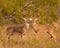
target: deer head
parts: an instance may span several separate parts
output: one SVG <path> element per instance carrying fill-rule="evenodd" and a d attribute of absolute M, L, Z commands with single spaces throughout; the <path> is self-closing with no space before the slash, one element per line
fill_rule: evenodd
<path fill-rule="evenodd" d="M 39 19 L 31 17 L 29 18 L 23 18 L 25 22 L 27 28 L 31 27 L 30 26 L 30 24 L 33 25 L 37 23 L 35 22 Z"/>

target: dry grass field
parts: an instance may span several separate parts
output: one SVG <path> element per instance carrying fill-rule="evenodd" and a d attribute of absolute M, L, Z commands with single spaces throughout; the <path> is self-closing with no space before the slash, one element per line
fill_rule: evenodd
<path fill-rule="evenodd" d="M 60 48 L 60 0 L 0 0 L 0 48 Z M 25 24 L 24 20 L 21 18 L 27 18 L 27 19 L 31 17 L 37 17 L 39 20 L 37 22 L 42 25 L 39 27 L 38 25 L 38 27 L 34 26 L 34 27 L 38 29 L 39 28 L 38 33 L 34 33 L 36 32 L 31 28 L 27 29 L 26 28 L 24 34 L 21 38 L 21 34 L 20 36 L 19 34 L 15 32 L 14 35 L 10 36 L 10 39 L 8 39 L 9 35 L 7 35 L 7 30 L 6 30 L 9 25 L 14 24 L 12 25 L 17 24 Z M 47 27 L 45 26 L 46 27 L 41 27 L 44 23 L 44 25 L 48 24 L 51 24 L 52 26 L 51 30 L 52 29 L 54 28 L 54 33 L 52 34 L 55 34 L 56 38 L 56 43 L 53 37 L 52 39 L 51 37 L 47 32 L 46 34 L 45 29 L 42 29 Z"/>
<path fill-rule="evenodd" d="M 56 28 L 55 32 L 54 32 L 56 35 L 57 39 L 56 40 L 58 41 L 55 42 L 53 38 L 49 38 L 51 37 L 45 32 L 41 32 L 38 34 L 35 33 L 33 29 L 26 30 L 25 35 L 23 35 L 22 39 L 20 35 L 16 33 L 12 36 L 11 37 L 8 41 L 8 35 L 6 35 L 6 30 L 7 26 L 4 26 L 0 27 L 0 48 L 60 48 L 60 27 L 59 22 L 58 22 L 54 24 Z"/>

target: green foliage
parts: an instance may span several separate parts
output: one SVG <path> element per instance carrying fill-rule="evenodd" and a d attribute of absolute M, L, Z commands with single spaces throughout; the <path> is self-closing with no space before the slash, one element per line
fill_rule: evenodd
<path fill-rule="evenodd" d="M 23 20 L 22 17 L 29 17 L 34 16 L 32 17 L 39 15 L 37 14 L 41 14 L 39 16 L 40 18 L 39 23 L 45 24 L 46 23 L 52 23 L 52 22 L 57 20 L 58 16 L 57 18 L 56 10 L 58 2 L 57 0 L 0 0 L 0 24 L 4 24 L 5 23 L 5 24 L 9 24 L 13 22 L 11 21 L 9 21 L 9 18 L 7 22 L 6 19 L 3 18 L 6 16 L 11 16 L 9 15 L 15 16 L 15 22 L 18 23 L 22 23 Z M 47 8 L 48 6 L 48 9 L 46 10 L 42 9 L 46 7 Z M 47 12 L 47 16 L 46 13 L 44 11 L 50 11 L 48 12 Z M 40 13 L 39 10 L 42 10 Z M 51 14 L 48 15 L 48 13 L 49 13 Z M 52 11 L 52 12 L 51 13 L 51 11 Z M 3 23 L 3 22 L 4 22 L 4 23 Z"/>

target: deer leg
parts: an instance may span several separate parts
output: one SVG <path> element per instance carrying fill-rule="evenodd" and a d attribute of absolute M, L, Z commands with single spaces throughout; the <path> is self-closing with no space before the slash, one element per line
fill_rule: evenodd
<path fill-rule="evenodd" d="M 21 32 L 18 32 L 21 37 L 22 40 L 22 34 L 24 34 L 20 31 Z"/>
<path fill-rule="evenodd" d="M 56 35 L 51 32 L 52 33 L 48 32 L 47 32 L 51 37 L 52 38 L 55 40 L 56 43 Z"/>
<path fill-rule="evenodd" d="M 39 30 L 37 30 L 32 27 L 35 33 L 39 32 L 37 31 Z"/>
<path fill-rule="evenodd" d="M 37 33 L 37 30 L 34 29 L 35 33 Z"/>
<path fill-rule="evenodd" d="M 51 36 L 49 37 L 53 38 L 53 37 L 48 31 L 47 33 Z"/>
<path fill-rule="evenodd" d="M 8 37 L 9 40 L 10 38 L 13 34 L 12 32 Z"/>

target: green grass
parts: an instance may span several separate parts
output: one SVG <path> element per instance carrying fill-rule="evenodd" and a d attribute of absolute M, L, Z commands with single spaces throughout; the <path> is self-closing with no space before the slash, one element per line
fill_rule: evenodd
<path fill-rule="evenodd" d="M 31 17 L 32 16 L 34 17 L 37 16 L 39 14 L 40 14 L 39 17 L 42 17 L 40 18 L 40 21 L 39 21 L 41 24 L 51 23 L 57 20 L 58 17 L 56 13 L 57 5 L 58 4 L 58 0 L 28 0 L 28 1 L 25 1 L 25 0 L 0 0 L 0 3 L 1 5 L 0 5 L 0 20 L 1 20 L 0 22 L 2 22 L 0 24 L 3 24 L 4 25 L 4 24 L 9 24 L 12 23 L 12 21 L 9 21 L 9 18 L 8 21 L 5 21 L 5 19 L 4 18 L 5 16 L 9 16 L 12 15 L 12 17 L 15 16 L 15 20 L 16 22 L 15 23 L 23 23 L 20 21 L 21 19 L 20 18 L 22 18 L 22 17 Z M 46 13 L 49 13 L 50 15 L 47 14 L 46 16 L 46 14 L 45 11 L 50 11 Z M 42 9 L 45 8 L 46 6 L 47 10 Z M 39 10 L 43 10 L 40 12 Z M 46 17 L 45 19 L 44 17 Z M 51 11 L 53 11 L 51 12 Z M 24 12 L 26 12 L 24 13 Z M 47 16 L 49 16 L 47 17 Z M 43 18 L 41 19 L 41 18 Z M 52 18 L 50 19 L 50 18 Z M 46 20 L 46 19 L 48 19 Z M 22 20 L 22 21 L 24 21 Z M 8 23 L 8 22 L 10 22 Z M 26 5 L 26 6 L 25 6 Z M 48 8 L 47 7 L 48 7 Z M 51 13 L 51 14 L 50 13 Z M 3 18 L 3 19 L 2 19 Z"/>

